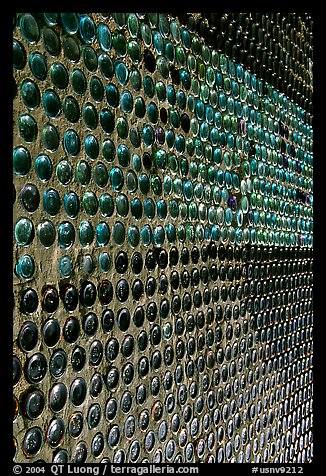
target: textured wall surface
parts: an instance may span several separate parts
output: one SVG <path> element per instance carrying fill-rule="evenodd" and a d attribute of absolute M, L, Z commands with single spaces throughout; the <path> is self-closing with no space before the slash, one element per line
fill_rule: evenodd
<path fill-rule="evenodd" d="M 181 18 L 165 14 L 66 14 L 21 14 L 15 15 L 13 35 L 14 113 L 13 121 L 14 221 L 14 362 L 14 460 L 18 462 L 239 462 L 308 462 L 312 460 L 312 274 L 313 220 L 312 73 L 311 20 L 306 15 L 290 14 L 187 14 Z"/>

